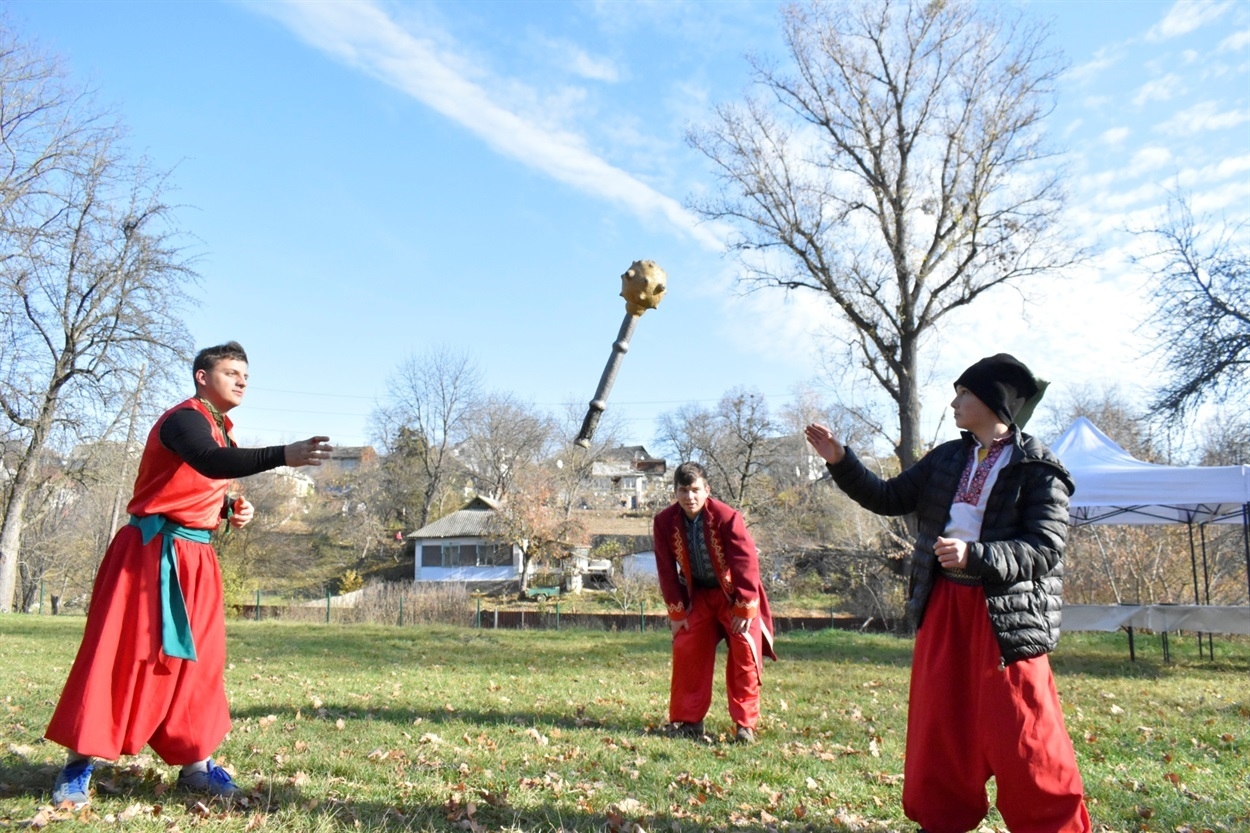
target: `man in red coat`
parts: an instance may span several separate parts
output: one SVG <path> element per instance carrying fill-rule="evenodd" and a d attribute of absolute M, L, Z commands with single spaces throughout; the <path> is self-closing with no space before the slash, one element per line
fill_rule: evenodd
<path fill-rule="evenodd" d="M 283 466 L 320 465 L 332 450 L 323 435 L 284 446 L 238 449 L 227 413 L 242 401 L 248 378 L 247 355 L 237 342 L 202 349 L 192 366 L 196 395 L 168 410 L 157 420 L 146 441 L 129 507 L 130 522 L 115 534 L 97 573 L 82 643 L 45 736 L 71 750 L 53 789 L 53 805 L 78 807 L 88 803 L 93 756 L 111 760 L 149 746 L 167 763 L 181 766 L 178 787 L 225 798 L 240 792 L 225 769 L 215 765 L 210 756 L 231 728 L 224 686 L 225 634 L 222 578 L 209 534 L 225 520 L 238 529 L 253 519 L 254 507 L 245 499 L 227 497 L 228 486 L 236 478 Z"/>
<path fill-rule="evenodd" d="M 711 703 L 716 648 L 722 639 L 728 642 L 726 681 L 729 714 L 735 725 L 735 740 L 752 743 L 759 716 L 759 695 L 763 656 L 776 659 L 772 643 L 772 620 L 760 576 L 758 554 L 739 511 L 711 497 L 705 470 L 697 463 L 685 462 L 674 473 L 675 502 L 654 518 L 654 548 L 661 591 L 666 603 L 673 639 L 673 652 L 668 733 L 700 739 L 704 733 L 703 722 Z"/>

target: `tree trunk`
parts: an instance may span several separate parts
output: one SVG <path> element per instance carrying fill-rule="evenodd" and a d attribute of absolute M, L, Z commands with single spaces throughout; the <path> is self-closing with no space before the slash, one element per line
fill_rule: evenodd
<path fill-rule="evenodd" d="M 919 388 L 916 379 L 917 356 L 915 337 L 903 339 L 900 348 L 900 362 L 901 368 L 898 374 L 899 395 L 898 406 L 900 437 L 896 452 L 902 470 L 906 470 L 920 458 L 920 418 L 921 410 Z"/>
<path fill-rule="evenodd" d="M 30 441 L 24 454 L 18 463 L 12 483 L 9 503 L 4 514 L 3 525 L 0 529 L 0 613 L 13 612 L 25 511 L 29 495 L 33 487 L 34 471 L 44 450 L 44 445 L 56 410 L 58 387 L 47 393 L 40 415 L 33 427 Z"/>
<path fill-rule="evenodd" d="M 13 604 L 17 583 L 17 569 L 19 557 L 24 513 L 29 490 L 29 478 L 28 467 L 23 460 L 12 486 L 12 495 L 4 517 L 3 526 L 0 530 L 0 613 L 13 613 Z"/>

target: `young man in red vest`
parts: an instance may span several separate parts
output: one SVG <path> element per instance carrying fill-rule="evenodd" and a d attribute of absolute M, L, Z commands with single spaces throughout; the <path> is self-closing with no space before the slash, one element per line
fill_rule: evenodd
<path fill-rule="evenodd" d="M 726 674 L 729 714 L 735 725 L 735 741 L 753 743 L 759 714 L 759 695 L 763 656 L 776 659 L 772 645 L 772 619 L 760 576 L 758 554 L 740 513 L 711 496 L 704 468 L 695 462 L 685 462 L 674 471 L 675 502 L 654 518 L 654 548 L 660 586 L 667 607 L 673 639 L 673 652 L 668 733 L 698 739 L 704 735 L 703 721 L 710 707 L 716 648 L 723 638 L 729 644 Z"/>
<path fill-rule="evenodd" d="M 1090 833 L 1091 824 L 1083 798 L 1083 785 L 1048 661 L 1060 635 L 1063 561 L 1073 482 L 1063 465 L 1043 443 L 1020 430 L 1046 387 L 1015 357 L 1001 353 L 975 362 L 955 381 L 954 420 L 963 437 L 938 446 L 898 476 L 882 481 L 823 425 L 808 425 L 806 439 L 826 462 L 833 481 L 855 502 L 884 516 L 916 513 L 917 535 L 910 564 L 908 612 L 917 627 L 910 690 L 903 789 L 904 813 L 929 833 L 966 833 L 977 828 L 988 811 L 986 783 L 996 779 L 996 804 L 1008 829 L 1033 833 Z"/>
<path fill-rule="evenodd" d="M 210 758 L 231 726 L 224 686 L 225 650 L 224 601 L 220 570 L 209 536 L 225 518 L 236 529 L 251 521 L 255 509 L 245 498 L 230 499 L 226 489 L 237 478 L 282 466 L 320 465 L 332 450 L 325 435 L 283 446 L 244 450 L 235 445 L 229 411 L 241 403 L 248 381 L 247 355 L 236 341 L 202 350 L 192 364 L 196 395 L 163 413 L 148 435 L 128 509 L 131 521 L 117 532 L 97 573 L 82 643 L 45 736 L 71 750 L 53 788 L 53 805 L 79 807 L 88 803 L 93 756 L 111 760 L 149 745 L 165 762 L 182 767 L 177 783 L 180 788 L 226 798 L 240 792 L 228 773 Z"/>

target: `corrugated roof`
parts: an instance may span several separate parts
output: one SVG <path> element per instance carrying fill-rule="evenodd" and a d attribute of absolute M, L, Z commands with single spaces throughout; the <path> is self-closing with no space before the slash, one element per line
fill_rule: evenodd
<path fill-rule="evenodd" d="M 488 498 L 477 496 L 463 507 L 411 533 L 406 537 L 416 539 L 478 537 L 489 537 L 491 519 L 500 506 L 496 502 Z"/>

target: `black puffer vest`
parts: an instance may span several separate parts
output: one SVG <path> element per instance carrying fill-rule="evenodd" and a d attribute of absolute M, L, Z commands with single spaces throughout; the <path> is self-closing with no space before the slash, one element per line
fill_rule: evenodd
<path fill-rule="evenodd" d="M 980 577 L 986 594 L 990 619 L 1005 663 L 1049 653 L 1057 645 L 1061 624 L 1063 557 L 1069 518 L 1068 502 L 1075 486 L 1063 465 L 1043 443 L 1017 430 L 1009 461 L 1000 472 L 987 499 L 980 540 L 969 544 L 967 572 Z M 910 566 L 907 613 L 919 628 L 939 566 L 932 548 L 946 528 L 952 503 L 975 438 L 966 432 L 961 439 L 940 445 L 900 475 L 885 481 L 869 471 L 848 447 L 844 460 L 827 466 L 835 482 L 852 499 L 869 510 L 886 516 L 916 512 L 918 531 Z"/>

